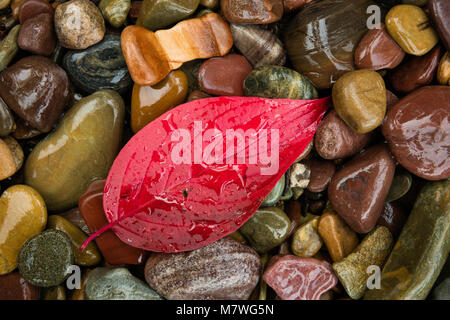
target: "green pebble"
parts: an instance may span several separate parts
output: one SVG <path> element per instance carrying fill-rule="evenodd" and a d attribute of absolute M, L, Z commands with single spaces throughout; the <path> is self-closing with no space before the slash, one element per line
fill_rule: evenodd
<path fill-rule="evenodd" d="M 111 269 L 102 267 L 92 270 L 88 275 L 85 290 L 86 297 L 90 300 L 162 300 L 161 296 L 160 296 L 145 283 L 131 274 L 126 268 L 117 268 Z"/>
<path fill-rule="evenodd" d="M 250 97 L 257 97 L 275 99 L 299 99 L 303 100 L 316 99 L 318 95 L 317 91 L 309 79 L 297 72 L 288 68 L 279 66 L 261 66 L 254 69 L 247 77 L 244 83 L 245 96 Z"/>
<path fill-rule="evenodd" d="M 381 273 L 381 289 L 372 289 L 365 294 L 364 299 L 373 300 L 422 300 L 426 298 L 443 267 L 447 259 L 450 247 L 450 179 L 441 181 L 430 182 L 421 190 L 410 215 Z"/>
<path fill-rule="evenodd" d="M 262 201 L 261 207 L 270 207 L 275 205 L 280 199 L 283 194 L 285 187 L 285 176 L 284 174 L 271 191 L 266 197 L 263 202 Z"/>
<path fill-rule="evenodd" d="M 56 286 L 64 282 L 69 275 L 69 267 L 74 264 L 74 254 L 71 241 L 69 237 L 64 232 L 56 230 L 47 230 L 29 239 L 23 246 L 19 254 L 18 261 L 18 267 L 21 274 L 25 280 L 33 285 L 41 287 L 49 287 Z"/>
<path fill-rule="evenodd" d="M 291 227 L 291 223 L 289 218 L 281 209 L 273 207 L 265 208 L 258 209 L 255 213 L 239 230 L 243 236 L 247 239 L 253 248 L 260 253 L 265 253 L 283 243 L 288 236 Z"/>
<path fill-rule="evenodd" d="M 386 199 L 386 202 L 392 202 L 399 199 L 405 195 L 410 189 L 412 184 L 412 177 L 410 173 L 405 170 L 400 170 L 402 171 L 397 170 L 390 188 L 388 195 Z"/>
<path fill-rule="evenodd" d="M 126 20 L 126 19 L 131 7 L 131 0 L 101 0 L 99 4 L 99 8 L 105 18 L 113 27 L 118 28 L 122 26 Z"/>
<path fill-rule="evenodd" d="M 136 24 L 151 30 L 157 30 L 182 20 L 193 14 L 199 5 L 200 0 L 144 0 L 141 7 Z"/>
<path fill-rule="evenodd" d="M 0 43 L 0 71 L 6 68 L 13 59 L 17 53 L 19 49 L 17 42 L 19 34 L 20 29 L 20 25 L 17 25 L 11 29 L 8 34 Z"/>

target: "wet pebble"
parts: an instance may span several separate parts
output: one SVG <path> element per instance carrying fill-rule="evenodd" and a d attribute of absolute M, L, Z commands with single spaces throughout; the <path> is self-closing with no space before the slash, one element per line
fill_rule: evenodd
<path fill-rule="evenodd" d="M 447 50 L 450 50 L 450 22 L 448 18 L 450 15 L 450 2 L 446 0 L 427 0 L 427 7 L 430 16 L 434 23 L 435 28 L 436 28 L 441 40 L 445 45 Z"/>
<path fill-rule="evenodd" d="M 311 172 L 310 175 L 310 180 L 307 189 L 312 192 L 321 192 L 327 189 L 328 185 L 330 182 L 336 170 L 334 163 L 331 161 L 322 160 L 317 158 L 311 160 L 307 160 L 306 163 L 309 168 Z"/>
<path fill-rule="evenodd" d="M 353 250 L 358 244 L 358 238 L 356 234 L 334 210 L 329 203 L 320 217 L 318 228 L 318 232 L 324 243 L 331 257 L 334 262 L 340 261 L 353 251 Z"/>
<path fill-rule="evenodd" d="M 251 293 L 258 283 L 261 266 L 260 258 L 254 250 L 230 238 L 224 238 L 211 244 L 193 251 L 172 254 L 160 253 L 155 253 L 151 255 L 146 264 L 145 275 L 147 283 L 166 299 L 173 300 L 206 299 L 210 300 L 222 299 L 243 300 L 248 299 Z"/>
<path fill-rule="evenodd" d="M 221 10 L 227 21 L 231 23 L 246 24 L 268 24 L 280 20 L 283 14 L 283 0 L 221 0 Z"/>
<path fill-rule="evenodd" d="M 302 74 L 309 78 L 318 89 L 330 88 L 337 79 L 348 71 L 354 70 L 354 52 L 361 38 L 367 31 L 366 23 L 368 17 L 366 11 L 368 6 L 376 4 L 370 0 L 358 0 L 349 2 L 345 0 L 324 0 L 311 3 L 290 19 L 283 33 L 285 46 L 289 57 L 295 69 Z"/>
<path fill-rule="evenodd" d="M 172 72 L 163 80 L 157 84 L 152 86 L 141 86 L 137 84 L 134 84 L 131 102 L 131 127 L 133 132 L 137 132 L 151 122 L 172 108 L 184 102 L 186 98 L 188 90 L 188 80 L 186 75 L 182 70 L 177 70 Z"/>
<path fill-rule="evenodd" d="M 5 190 L 0 199 L 0 275 L 8 273 L 14 270 L 17 266 L 17 259 L 20 251 L 25 241 L 43 231 L 46 225 L 47 219 L 47 210 L 43 199 L 35 190 L 30 187 L 23 185 L 15 185 Z"/>
<path fill-rule="evenodd" d="M 36 16 L 28 18 L 22 25 L 19 34 L 18 41 L 18 45 L 21 49 L 37 55 L 50 56 L 55 48 L 56 42 L 56 38 L 53 26 L 53 16 L 47 13 L 42 13 Z"/>
<path fill-rule="evenodd" d="M 448 200 L 450 196 L 450 180 L 444 180 L 435 182 L 429 182 L 421 191 L 397 241 L 381 273 L 381 288 L 368 291 L 363 299 L 372 300 L 422 300 L 426 298 L 446 261 L 450 247 L 450 238 L 449 234 L 450 226 L 450 204 Z"/>
<path fill-rule="evenodd" d="M 390 76 L 390 80 L 393 88 L 398 91 L 403 92 L 410 92 L 421 86 L 430 84 L 435 76 L 437 67 L 438 67 L 440 54 L 440 50 L 439 46 L 437 46 L 428 53 L 422 56 L 413 56 L 408 59 L 392 72 Z"/>
<path fill-rule="evenodd" d="M 24 154 L 22 148 L 16 140 L 9 136 L 8 137 L 0 138 L 0 163 L 2 164 L 0 168 L 0 180 L 3 180 L 15 174 L 22 166 L 24 159 Z"/>
<path fill-rule="evenodd" d="M 143 281 L 135 277 L 125 268 L 115 268 L 111 269 L 105 268 L 97 268 L 89 272 L 86 283 L 85 292 L 87 299 L 92 300 L 161 300 L 162 298 Z"/>
<path fill-rule="evenodd" d="M 440 61 L 438 68 L 437 74 L 437 78 L 438 82 L 442 85 L 450 85 L 450 56 L 448 50 L 443 56 Z"/>
<path fill-rule="evenodd" d="M 231 24 L 230 27 L 232 33 L 234 45 L 247 59 L 255 68 L 260 66 L 271 65 L 284 65 L 286 61 L 286 54 L 282 43 L 274 33 L 259 26 L 253 25 Z"/>
<path fill-rule="evenodd" d="M 370 133 L 360 134 L 356 132 L 348 126 L 346 124 L 337 114 L 335 110 L 331 110 L 319 125 L 314 138 L 314 146 L 317 152 L 322 158 L 330 160 L 340 159 L 349 157 L 358 153 L 367 145 L 370 140 Z"/>
<path fill-rule="evenodd" d="M 353 230 L 359 233 L 367 233 L 374 227 L 382 211 L 384 202 L 386 198 L 394 176 L 395 167 L 395 163 L 390 154 L 388 148 L 384 145 L 376 145 L 368 149 L 354 158 L 335 174 L 328 188 L 328 197 L 333 207 L 336 211 L 346 222 Z"/>
<path fill-rule="evenodd" d="M 377 72 L 369 70 L 359 70 L 348 72 L 337 80 L 332 89 L 332 96 L 334 107 L 337 113 L 347 125 L 358 133 L 362 134 L 370 132 L 379 126 L 383 120 L 386 112 L 386 90 L 383 78 Z"/>
<path fill-rule="evenodd" d="M 282 196 L 285 189 L 285 184 L 286 180 L 285 175 L 283 175 L 268 195 L 266 196 L 261 205 L 261 207 L 270 207 L 276 205 Z"/>
<path fill-rule="evenodd" d="M 341 261 L 333 263 L 333 269 L 348 295 L 353 299 L 360 299 L 364 294 L 367 288 L 367 281 L 370 275 L 367 271 L 368 267 L 375 266 L 382 268 L 385 261 L 391 250 L 393 242 L 393 238 L 389 230 L 383 226 L 379 226 L 366 236 L 354 251 Z"/>
<path fill-rule="evenodd" d="M 122 93 L 131 87 L 132 82 L 121 48 L 120 36 L 113 34 L 107 34 L 102 41 L 82 51 L 70 51 L 66 53 L 63 59 L 62 65 L 67 72 L 73 84 L 84 93 L 90 94 L 102 89 L 110 89 Z"/>
<path fill-rule="evenodd" d="M 14 131 L 16 127 L 12 113 L 9 108 L 3 100 L 4 99 L 0 98 L 0 137 L 3 137 L 8 135 Z"/>
<path fill-rule="evenodd" d="M 369 30 L 363 37 L 359 43 L 355 51 L 355 64 L 360 69 L 378 70 L 385 69 L 392 69 L 398 66 L 402 61 L 405 56 L 404 52 L 389 35 L 383 23 L 381 26 Z"/>
<path fill-rule="evenodd" d="M 399 199 L 409 191 L 411 187 L 412 181 L 412 177 L 410 173 L 404 170 L 401 170 L 397 169 L 386 199 L 386 202 L 391 202 Z"/>
<path fill-rule="evenodd" d="M 85 49 L 99 42 L 103 39 L 105 32 L 105 25 L 103 17 L 100 11 L 94 3 L 89 0 L 71 0 L 58 5 L 55 11 L 55 28 L 58 39 L 62 47 L 75 50 Z"/>
<path fill-rule="evenodd" d="M 319 98 L 318 97 L 317 91 L 309 80 L 297 72 L 288 68 L 280 66 L 262 66 L 254 69 L 245 79 L 244 86 L 245 95 L 249 97 L 258 97 L 274 99 L 294 99 L 307 100 Z"/>
<path fill-rule="evenodd" d="M 450 86 L 427 86 L 416 90 L 402 99 L 388 112 L 386 120 L 382 127 L 382 132 L 389 144 L 390 149 L 398 162 L 411 173 L 428 180 L 435 180 L 446 179 L 450 177 L 450 158 L 448 154 L 448 147 L 450 143 L 450 102 Z"/>
<path fill-rule="evenodd" d="M 338 281 L 329 263 L 312 258 L 302 258 L 290 255 L 284 256 L 276 256 L 271 259 L 263 276 L 264 281 L 273 289 L 282 300 L 319 300 L 322 294 L 336 286 Z"/>
<path fill-rule="evenodd" d="M 319 217 L 316 217 L 297 228 L 293 235 L 292 240 L 291 248 L 294 255 L 304 258 L 308 258 L 312 257 L 321 249 L 323 242 L 321 238 L 318 233 L 318 229 Z"/>
<path fill-rule="evenodd" d="M 42 287 L 50 287 L 59 285 L 70 275 L 70 267 L 74 262 L 74 255 L 70 238 L 64 232 L 56 230 L 47 230 L 27 240 L 20 251 L 18 259 L 18 267 L 21 274 L 25 280 L 34 285 Z"/>
<path fill-rule="evenodd" d="M 99 8 L 101 11 L 104 17 L 113 27 L 118 28 L 122 26 L 126 20 L 131 7 L 131 0 L 101 0 L 99 4 Z"/>
<path fill-rule="evenodd" d="M 112 230 L 107 230 L 96 238 L 95 241 L 102 255 L 107 262 L 112 265 L 128 264 L 135 265 L 143 263 L 146 255 L 144 250 L 130 246 L 123 242 L 116 236 Z M 88 187 L 80 197 L 78 204 L 81 214 L 89 229 L 90 233 L 94 233 L 109 223 L 105 216 L 103 206 L 103 193 L 105 184 L 105 180 L 94 180 Z"/>
<path fill-rule="evenodd" d="M 83 251 L 79 250 L 81 246 L 85 241 L 87 239 L 87 235 L 81 230 L 77 227 L 61 216 L 57 215 L 51 215 L 48 219 L 47 229 L 53 229 L 61 231 L 68 235 L 72 243 L 74 254 L 76 264 L 82 266 L 92 266 L 98 264 L 101 260 L 101 256 L 95 243 L 91 242 L 87 246 Z"/>
<path fill-rule="evenodd" d="M 37 145 L 29 156 L 25 166 L 25 182 L 40 192 L 50 210 L 64 210 L 74 207 L 77 203 L 79 198 L 86 188 L 94 179 L 105 178 L 118 151 L 121 138 L 125 108 L 123 100 L 118 93 L 110 90 L 101 90 L 77 102 L 64 116 L 58 124 L 57 128 Z M 56 143 L 60 148 L 53 148 Z M 99 123 L 98 119 L 103 119 Z M 77 175 L 72 174 L 77 171 Z"/>
<path fill-rule="evenodd" d="M 55 9 L 46 1 L 44 0 L 26 0 L 20 5 L 18 13 L 19 23 L 23 24 L 27 19 L 35 17 L 43 13 L 46 13 L 50 15 L 53 20 L 53 18 Z M 52 26 L 53 29 L 53 23 Z"/>
<path fill-rule="evenodd" d="M 137 25 L 144 27 L 150 30 L 157 30 L 189 17 L 197 8 L 199 4 L 200 0 L 143 0 L 137 21 Z"/>
<path fill-rule="evenodd" d="M 0 300 L 38 300 L 39 296 L 39 291 L 37 287 L 32 285 L 24 280 L 21 276 L 19 272 L 14 272 L 4 275 L 0 275 L 0 286 L 3 290 L 0 290 Z"/>
<path fill-rule="evenodd" d="M 223 57 L 212 58 L 204 62 L 201 66 L 198 74 L 200 87 L 205 92 L 209 94 L 223 96 L 243 96 L 244 92 L 243 83 L 252 70 L 251 66 L 245 58 L 241 55 L 234 54 L 230 54 Z"/>
<path fill-rule="evenodd" d="M 205 93 L 200 90 L 195 90 L 190 93 L 187 99 L 187 102 L 208 98 L 212 97 L 211 96 Z"/>
<path fill-rule="evenodd" d="M 439 40 L 436 33 L 431 25 L 427 16 L 421 8 L 414 5 L 403 4 L 392 7 L 385 18 L 386 27 L 390 35 L 405 52 L 412 55 L 421 56 L 427 53 L 436 45 Z"/>
<path fill-rule="evenodd" d="M 239 230 L 257 252 L 264 253 L 276 247 L 285 241 L 288 236 L 291 227 L 289 218 L 284 211 L 275 207 L 269 207 L 267 208 L 260 208 L 255 213 Z"/>
<path fill-rule="evenodd" d="M 0 95 L 10 108 L 19 116 L 30 124 L 34 128 L 42 132 L 48 132 L 57 121 L 59 116 L 68 102 L 69 101 L 70 85 L 69 79 L 65 71 L 51 60 L 41 56 L 30 56 L 20 60 L 0 73 Z"/>
<path fill-rule="evenodd" d="M 0 41 L 0 71 L 6 68 L 13 59 L 17 53 L 19 49 L 17 42 L 21 26 L 17 25 L 11 29 L 8 34 L 4 39 Z"/>
<path fill-rule="evenodd" d="M 377 224 L 387 227 L 393 236 L 397 237 L 402 229 L 404 224 L 406 221 L 407 215 L 403 207 L 397 202 L 393 202 L 391 203 L 385 203 L 380 217 Z"/>
<path fill-rule="evenodd" d="M 68 221 L 75 226 L 76 226 L 81 229 L 84 233 L 90 235 L 90 231 L 85 222 L 78 207 L 77 207 L 67 211 L 59 214 L 60 216 Z"/>

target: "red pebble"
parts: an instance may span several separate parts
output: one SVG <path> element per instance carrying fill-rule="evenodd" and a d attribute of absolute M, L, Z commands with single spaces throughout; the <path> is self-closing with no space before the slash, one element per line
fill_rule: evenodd
<path fill-rule="evenodd" d="M 264 281 L 271 287 L 272 287 L 279 297 L 284 300 L 320 300 L 322 294 L 334 287 L 338 282 L 337 278 L 328 262 L 319 260 L 312 258 L 302 258 L 291 255 L 277 256 L 272 258 L 263 276 Z"/>

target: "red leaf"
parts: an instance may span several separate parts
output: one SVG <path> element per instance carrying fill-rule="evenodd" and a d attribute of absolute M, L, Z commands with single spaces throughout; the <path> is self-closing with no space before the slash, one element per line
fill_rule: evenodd
<path fill-rule="evenodd" d="M 274 100 L 257 98 L 219 97 L 194 101 L 178 106 L 149 124 L 135 135 L 120 152 L 109 173 L 106 183 L 103 202 L 106 216 L 110 224 L 98 232 L 111 228 L 122 241 L 133 246 L 156 252 L 175 252 L 193 250 L 211 243 L 237 230 L 258 208 L 262 201 L 289 167 L 303 151 L 311 139 L 330 102 L 329 98 L 314 100 Z M 264 165 L 261 160 L 262 153 L 254 149 L 262 141 L 266 130 L 269 152 L 272 141 L 276 142 L 276 131 L 272 133 L 271 128 L 279 131 L 279 146 L 279 168 L 272 174 L 262 173 L 262 169 L 276 168 L 275 158 L 270 164 Z M 178 140 L 172 141 L 175 129 L 185 129 L 191 134 L 188 140 L 193 146 L 189 164 L 178 164 L 172 153 L 177 150 Z M 236 141 L 233 146 L 239 150 L 226 155 L 233 149 L 226 146 L 227 129 L 244 130 L 254 129 L 259 139 L 257 144 L 246 140 L 245 147 L 239 149 Z M 208 150 L 207 145 L 218 140 L 222 134 L 224 156 L 218 152 L 217 156 L 224 164 L 191 163 L 197 157 L 194 152 Z M 202 122 L 202 135 L 209 129 L 219 129 L 214 138 L 203 136 L 203 147 L 196 149 L 194 140 L 202 137 L 194 132 L 196 120 Z M 248 164 L 252 156 L 258 156 L 257 164 Z M 241 156 L 241 165 L 232 160 L 234 155 Z"/>

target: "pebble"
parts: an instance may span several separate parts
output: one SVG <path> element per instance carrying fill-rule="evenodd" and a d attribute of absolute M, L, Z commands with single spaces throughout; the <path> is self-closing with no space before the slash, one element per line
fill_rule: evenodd
<path fill-rule="evenodd" d="M 444 44 L 447 50 L 450 50 L 450 22 L 448 18 L 450 15 L 450 5 L 449 1 L 445 0 L 427 0 L 427 8 L 430 16 L 434 23 L 434 25 L 439 35 L 441 40 Z"/>
<path fill-rule="evenodd" d="M 19 272 L 14 272 L 4 275 L 0 275 L 0 286 L 2 289 L 0 292 L 0 300 L 38 300 L 39 296 L 39 292 L 38 288 L 26 282 L 21 276 Z"/>
<path fill-rule="evenodd" d="M 27 19 L 35 17 L 43 13 L 49 14 L 53 20 L 55 10 L 47 1 L 43 0 L 26 0 L 19 6 L 18 17 L 20 24 L 23 24 Z M 53 29 L 53 23 L 52 26 Z"/>
<path fill-rule="evenodd" d="M 438 68 L 437 74 L 437 78 L 438 82 L 442 85 L 450 85 L 450 56 L 448 50 L 443 56 L 440 61 Z"/>
<path fill-rule="evenodd" d="M 283 15 L 283 0 L 221 0 L 221 11 L 227 21 L 231 23 L 244 24 L 268 24 L 280 20 Z"/>
<path fill-rule="evenodd" d="M 381 26 L 377 28 L 371 29 L 365 34 L 359 43 L 354 53 L 355 61 L 355 65 L 360 69 L 377 70 L 388 69 L 392 69 L 396 67 L 401 63 L 405 56 L 405 53 L 390 36 L 387 31 L 384 24 L 381 24 Z"/>
<path fill-rule="evenodd" d="M 401 170 L 397 169 L 386 199 L 386 202 L 392 202 L 399 199 L 403 196 L 410 190 L 412 183 L 412 177 L 410 173 L 404 170 Z"/>
<path fill-rule="evenodd" d="M 3 137 L 8 135 L 13 132 L 16 128 L 15 122 L 12 113 L 9 108 L 3 100 L 4 99 L 0 98 L 0 137 Z"/>
<path fill-rule="evenodd" d="M 363 298 L 370 300 L 422 300 L 426 298 L 446 261 L 450 247 L 450 238 L 449 234 L 450 226 L 450 204 L 448 200 L 450 196 L 450 180 L 444 180 L 435 182 L 429 182 L 421 191 L 416 201 L 413 209 L 381 273 L 381 289 L 369 290 Z"/>
<path fill-rule="evenodd" d="M 138 18 L 139 12 L 142 6 L 142 1 L 138 0 L 140 1 L 132 1 L 131 4 L 131 8 L 129 14 L 130 18 L 134 21 Z"/>
<path fill-rule="evenodd" d="M 2 9 L 7 8 L 10 4 L 11 0 L 0 0 L 0 9 Z"/>
<path fill-rule="evenodd" d="M 329 203 L 320 217 L 318 228 L 318 232 L 324 243 L 333 262 L 341 261 L 351 253 L 358 244 L 358 238 L 356 234 L 334 210 Z"/>
<path fill-rule="evenodd" d="M 208 98 L 212 97 L 211 96 L 205 93 L 200 90 L 195 90 L 190 93 L 187 99 L 187 102 Z"/>
<path fill-rule="evenodd" d="M 341 261 L 333 263 L 333 268 L 336 274 L 348 295 L 353 299 L 360 299 L 364 294 L 367 288 L 367 281 L 371 274 L 367 272 L 368 267 L 376 265 L 375 266 L 382 268 L 385 261 L 391 250 L 393 242 L 393 238 L 389 230 L 383 226 L 379 226 L 366 236 L 354 251 Z"/>
<path fill-rule="evenodd" d="M 397 161 L 406 169 L 412 173 L 426 180 L 438 180 L 450 178 L 450 158 L 448 154 L 448 147 L 450 143 L 450 102 L 450 86 L 427 86 L 416 90 L 402 99 L 388 112 L 386 120 L 382 127 L 382 132 L 389 144 L 390 149 Z"/>
<path fill-rule="evenodd" d="M 86 269 L 80 283 L 80 288 L 75 290 L 74 291 L 70 299 L 71 300 L 87 300 L 86 296 L 85 291 L 86 286 L 89 273 L 94 269 Z"/>
<path fill-rule="evenodd" d="M 19 49 L 17 42 L 21 26 L 20 25 L 16 25 L 9 31 L 7 36 L 2 40 L 0 42 L 0 71 L 4 70 L 10 63 L 13 60 Z"/>
<path fill-rule="evenodd" d="M 387 90 L 386 91 L 387 96 L 386 99 L 386 104 L 387 110 L 391 110 L 389 109 L 394 106 L 399 100 L 399 98 L 394 94 L 391 91 Z"/>
<path fill-rule="evenodd" d="M 54 20 L 56 33 L 61 46 L 70 49 L 74 49 L 78 50 L 85 49 L 99 42 L 103 39 L 105 32 L 105 25 L 103 17 L 100 11 L 94 3 L 89 0 L 70 0 L 57 6 Z"/>
<path fill-rule="evenodd" d="M 274 33 L 268 30 L 256 25 L 230 24 L 234 45 L 254 67 L 273 65 L 284 65 L 286 61 L 286 53 L 282 43 Z"/>
<path fill-rule="evenodd" d="M 324 293 L 336 286 L 338 280 L 333 271 L 329 263 L 325 261 L 321 261 L 313 258 L 302 258 L 291 255 L 276 256 L 271 259 L 264 273 L 263 278 L 266 283 L 273 289 L 282 300 L 319 300 Z"/>
<path fill-rule="evenodd" d="M 27 240 L 19 252 L 18 263 L 19 271 L 26 281 L 34 285 L 42 287 L 50 287 L 60 285 L 70 274 L 70 267 L 74 262 L 74 255 L 70 238 L 64 232 L 56 230 L 47 230 Z"/>
<path fill-rule="evenodd" d="M 266 196 L 261 205 L 261 207 L 271 207 L 276 205 L 279 201 L 284 192 L 285 188 L 286 180 L 285 175 L 283 175 L 268 195 Z"/>
<path fill-rule="evenodd" d="M 2 165 L 0 168 L 0 180 L 3 180 L 12 176 L 21 168 L 24 160 L 24 154 L 22 148 L 14 138 L 8 136 L 0 139 L 0 158 Z"/>
<path fill-rule="evenodd" d="M 435 289 L 433 292 L 433 298 L 436 300 L 450 300 L 450 278 L 447 278 L 439 284 Z"/>
<path fill-rule="evenodd" d="M 85 250 L 81 251 L 79 249 L 84 242 L 88 238 L 86 234 L 80 229 L 61 216 L 57 215 L 51 215 L 48 219 L 47 229 L 53 229 L 61 231 L 66 233 L 69 237 L 72 243 L 74 254 L 76 264 L 82 266 L 92 266 L 98 264 L 101 260 L 101 256 L 99 251 L 97 247 L 94 242 L 88 244 Z"/>
<path fill-rule="evenodd" d="M 359 134 L 352 129 L 339 117 L 334 109 L 326 115 L 320 124 L 315 134 L 314 145 L 316 152 L 323 158 L 329 160 L 333 160 L 345 158 L 352 156 L 358 153 L 367 145 L 371 138 L 370 133 L 363 134 Z"/>
<path fill-rule="evenodd" d="M 19 17 L 19 13 L 20 7 L 26 0 L 12 0 L 10 8 L 11 6 L 12 15 L 14 20 L 17 21 Z"/>
<path fill-rule="evenodd" d="M 312 192 L 321 192 L 326 190 L 336 170 L 334 163 L 331 161 L 322 160 L 317 158 L 316 159 L 308 160 L 305 162 L 311 171 L 309 179 L 310 179 L 307 189 Z"/>
<path fill-rule="evenodd" d="M 288 236 L 291 228 L 291 223 L 289 218 L 284 211 L 275 207 L 270 207 L 266 208 L 260 208 L 255 213 L 239 230 L 242 235 L 246 238 L 254 249 L 259 253 L 265 253 L 283 243 Z"/>
<path fill-rule="evenodd" d="M 387 227 L 393 236 L 397 237 L 402 229 L 404 224 L 406 221 L 407 215 L 405 211 L 401 205 L 397 202 L 393 202 L 389 203 L 385 202 L 382 213 L 377 223 L 379 225 Z"/>
<path fill-rule="evenodd" d="M 44 288 L 43 293 L 43 299 L 46 300 L 66 300 L 66 295 L 65 290 L 63 286 L 58 286 L 54 287 Z"/>
<path fill-rule="evenodd" d="M 319 217 L 315 217 L 309 221 L 297 228 L 297 229 L 293 235 L 291 247 L 292 251 L 296 256 L 304 258 L 308 258 L 312 257 L 321 249 L 323 242 L 321 238 L 318 233 L 318 229 Z"/>
<path fill-rule="evenodd" d="M 14 270 L 17 266 L 17 259 L 20 250 L 25 241 L 43 231 L 46 225 L 47 219 L 47 211 L 43 198 L 33 189 L 24 185 L 15 185 L 5 190 L 0 199 L 0 275 L 8 273 Z"/>
<path fill-rule="evenodd" d="M 305 5 L 316 0 L 283 0 L 284 10 L 286 12 L 290 12 L 298 9 L 303 7 Z"/>
<path fill-rule="evenodd" d="M 224 238 L 211 244 L 193 251 L 170 254 L 162 253 L 153 253 L 147 261 L 145 268 L 145 276 L 147 283 L 166 299 L 173 300 L 243 300 L 248 299 L 258 282 L 260 276 L 261 264 L 260 258 L 254 250 L 230 238 Z"/>
<path fill-rule="evenodd" d="M 384 145 L 377 145 L 369 148 L 365 151 L 354 158 L 335 174 L 328 188 L 328 194 L 329 200 L 336 211 L 356 233 L 366 233 L 372 230 L 381 214 L 385 200 L 389 191 L 394 175 L 395 167 L 395 163 L 390 154 L 388 148 Z"/>
<path fill-rule="evenodd" d="M 125 22 L 129 12 L 131 8 L 131 0 L 101 0 L 99 4 L 99 8 L 101 11 L 104 17 L 113 27 L 118 28 L 122 26 Z"/>
<path fill-rule="evenodd" d="M 95 241 L 100 251 L 106 262 L 112 265 L 128 264 L 135 265 L 143 263 L 146 255 L 144 250 L 127 245 L 118 238 L 112 230 L 107 230 L 96 238 Z M 79 198 L 78 206 L 83 218 L 87 225 L 91 234 L 97 231 L 109 223 L 105 216 L 103 206 L 103 193 L 105 184 L 105 180 L 94 180 Z"/>
<path fill-rule="evenodd" d="M 212 58 L 204 62 L 200 67 L 198 75 L 200 87 L 205 92 L 209 94 L 221 96 L 244 96 L 244 90 L 243 85 L 245 80 L 252 70 L 252 68 L 248 61 L 242 55 L 230 54 L 223 57 Z"/>
<path fill-rule="evenodd" d="M 337 113 L 348 126 L 358 133 L 362 134 L 370 132 L 379 126 L 385 117 L 386 109 L 386 90 L 383 78 L 377 72 L 369 70 L 359 70 L 348 72 L 337 80 L 332 89 L 332 96 L 334 107 Z"/>
<path fill-rule="evenodd" d="M 65 54 L 62 64 L 69 76 L 72 83 L 84 93 L 91 94 L 99 90 L 106 89 L 114 90 L 120 93 L 124 93 L 131 87 L 132 82 L 121 48 L 120 36 L 115 34 L 107 34 L 102 41 L 82 51 L 70 51 Z"/>
<path fill-rule="evenodd" d="M 102 267 L 92 270 L 88 275 L 85 290 L 86 298 L 90 300 L 161 300 L 162 298 L 143 281 L 135 277 L 125 268 L 115 268 L 111 269 Z"/>
<path fill-rule="evenodd" d="M 289 179 L 290 184 L 288 185 L 292 188 L 296 188 L 305 189 L 309 185 L 310 179 L 310 175 L 311 171 L 310 171 L 309 167 L 302 163 L 294 163 L 291 167 Z"/>
<path fill-rule="evenodd" d="M 59 116 L 68 102 L 70 97 L 70 81 L 65 71 L 51 60 L 41 56 L 30 56 L 20 60 L 2 72 L 0 74 L 0 95 L 10 108 L 20 117 L 27 122 L 34 128 L 42 132 L 48 132 L 58 120 Z"/>
<path fill-rule="evenodd" d="M 200 0 L 200 5 L 201 5 L 205 7 L 212 10 L 213 9 L 217 8 L 219 4 L 219 0 Z"/>
<path fill-rule="evenodd" d="M 16 128 L 13 133 L 14 138 L 19 139 L 17 140 L 29 139 L 37 136 L 42 134 L 43 133 L 38 130 L 34 129 L 30 124 L 22 119 L 17 117 L 16 120 Z"/>
<path fill-rule="evenodd" d="M 324 0 L 311 3 L 290 19 L 283 33 L 285 46 L 289 57 L 295 69 L 303 75 L 310 79 L 316 88 L 321 89 L 330 88 L 338 78 L 349 71 L 354 70 L 354 52 L 361 38 L 367 31 L 366 23 L 368 15 L 366 14 L 367 6 L 377 4 L 370 0 L 355 0 L 350 2 L 346 0 Z"/>
<path fill-rule="evenodd" d="M 157 30 L 182 20 L 188 17 L 194 13 L 198 6 L 200 1 L 198 0 L 144 0 L 141 7 L 136 24 L 150 30 Z"/>
<path fill-rule="evenodd" d="M 262 66 L 253 70 L 245 79 L 244 86 L 245 95 L 249 97 L 258 97 L 274 99 L 295 99 L 304 100 L 317 99 L 318 95 L 317 91 L 309 80 L 297 72 L 288 68 L 280 66 Z"/>
<path fill-rule="evenodd" d="M 390 80 L 393 88 L 398 91 L 403 92 L 410 92 L 419 87 L 430 84 L 435 76 L 437 67 L 438 67 L 440 55 L 440 50 L 439 46 L 437 46 L 428 53 L 422 56 L 412 56 L 403 63 L 390 74 Z"/>
<path fill-rule="evenodd" d="M 133 132 L 137 132 L 154 120 L 169 110 L 184 102 L 186 98 L 188 90 L 188 80 L 186 75 L 182 70 L 177 70 L 171 72 L 166 78 L 157 84 L 152 86 L 141 86 L 137 84 L 134 84 L 131 102 L 131 127 Z"/>
<path fill-rule="evenodd" d="M 53 30 L 53 16 L 47 13 L 42 13 L 38 15 L 29 18 L 23 23 L 19 33 L 18 41 L 18 45 L 21 49 L 37 55 L 50 56 L 55 48 L 56 42 L 56 37 Z"/>
<path fill-rule="evenodd" d="M 25 167 L 25 182 L 40 192 L 50 210 L 66 210 L 75 206 L 79 198 L 91 181 L 100 178 L 105 178 L 119 149 L 125 110 L 124 102 L 118 93 L 110 90 L 101 90 L 77 102 L 64 116 L 54 131 L 51 133 L 36 146 L 28 157 Z M 58 148 L 53 147 L 58 144 Z"/>
<path fill-rule="evenodd" d="M 140 85 L 154 85 L 162 80 L 173 70 L 180 68 L 184 62 L 187 62 L 192 60 L 209 58 L 215 56 L 223 56 L 229 52 L 233 44 L 232 35 L 228 24 L 217 13 L 211 13 L 201 17 L 182 21 L 170 29 L 166 30 L 160 30 L 154 33 L 144 28 L 137 26 L 129 26 L 124 29 L 121 35 L 121 40 L 122 48 L 127 65 L 134 82 Z"/>
<path fill-rule="evenodd" d="M 414 5 L 403 4 L 392 7 L 386 16 L 385 21 L 386 27 L 390 35 L 405 52 L 412 55 L 421 56 L 429 52 L 437 43 L 439 39 L 435 31 L 431 26 L 428 18 L 424 11 L 421 8 Z"/>
<path fill-rule="evenodd" d="M 85 222 L 78 207 L 77 207 L 67 211 L 59 214 L 59 217 L 60 216 L 68 221 L 75 226 L 82 230 L 85 234 L 90 235 L 90 231 Z"/>

